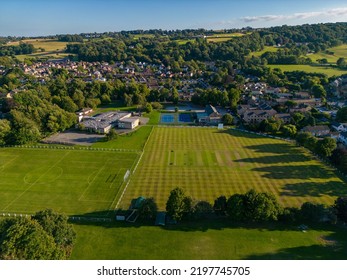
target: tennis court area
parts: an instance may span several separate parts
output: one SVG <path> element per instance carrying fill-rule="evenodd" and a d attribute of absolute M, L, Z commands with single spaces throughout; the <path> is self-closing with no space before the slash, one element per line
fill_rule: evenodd
<path fill-rule="evenodd" d="M 179 116 L 179 122 L 186 122 L 184 123 L 192 122 L 192 117 L 190 113 L 180 113 Z"/>
<path fill-rule="evenodd" d="M 160 119 L 161 123 L 173 123 L 175 122 L 175 118 L 174 114 L 161 114 L 161 118 Z"/>

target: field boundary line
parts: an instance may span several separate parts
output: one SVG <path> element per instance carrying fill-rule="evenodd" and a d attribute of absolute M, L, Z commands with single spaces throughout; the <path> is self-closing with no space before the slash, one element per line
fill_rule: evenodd
<path fill-rule="evenodd" d="M 137 153 L 141 152 L 141 150 L 131 149 L 121 149 L 107 148 L 81 147 L 67 146 L 67 145 L 62 147 L 58 146 L 51 146 L 33 145 L 35 146 L 27 145 L 8 145 L 4 146 L 1 146 L 0 148 L 8 148 L 27 149 L 46 149 L 65 150 L 88 151 L 103 151 L 107 152 L 110 151 L 114 152 L 133 153 Z"/>
<path fill-rule="evenodd" d="M 48 168 L 46 172 L 45 172 L 36 179 L 33 183 L 29 185 L 29 187 L 25 189 L 22 193 L 11 201 L 2 211 L 4 211 L 10 206 L 17 200 L 25 194 L 32 186 L 38 182 L 40 178 L 41 178 L 45 175 L 53 168 L 65 158 L 70 152 L 71 151 L 67 151 L 67 153 L 65 154 L 57 161 L 50 167 Z"/>
<path fill-rule="evenodd" d="M 150 133 L 147 139 L 143 148 L 143 150 L 134 168 L 131 173 L 134 174 L 136 171 L 139 164 L 142 159 L 143 155 L 145 151 L 145 149 L 148 143 L 150 138 L 151 138 L 154 128 L 153 125 Z M 126 184 L 121 195 L 117 202 L 117 203 L 114 209 L 117 209 L 119 205 L 119 204 L 123 197 L 127 189 L 130 182 L 131 182 L 131 177 L 132 177 L 131 175 L 129 179 Z M 110 207 L 111 208 L 114 203 L 115 202 L 113 202 Z M 115 198 L 116 199 L 118 194 L 118 192 Z"/>

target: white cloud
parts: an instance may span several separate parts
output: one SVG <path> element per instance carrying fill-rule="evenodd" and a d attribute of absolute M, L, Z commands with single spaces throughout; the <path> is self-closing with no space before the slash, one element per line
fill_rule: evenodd
<path fill-rule="evenodd" d="M 347 7 L 341 7 L 343 8 L 338 8 L 317 12 L 312 12 L 296 13 L 289 15 L 275 15 L 253 16 L 248 16 L 240 18 L 241 21 L 248 23 L 252 22 L 265 21 L 287 20 L 296 19 L 306 19 L 318 17 L 334 17 L 343 16 L 347 15 Z"/>

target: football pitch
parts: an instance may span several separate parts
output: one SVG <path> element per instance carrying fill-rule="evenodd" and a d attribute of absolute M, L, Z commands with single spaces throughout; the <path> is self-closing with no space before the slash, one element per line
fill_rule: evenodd
<path fill-rule="evenodd" d="M 260 192 L 272 192 L 283 206 L 298 206 L 307 201 L 317 203 L 332 204 L 337 196 L 347 195 L 347 186 L 335 173 L 333 169 L 320 162 L 304 149 L 284 141 L 233 130 L 218 130 L 214 128 L 188 127 L 155 127 L 151 134 L 138 167 L 132 176 L 120 204 L 121 208 L 128 208 L 131 200 L 140 196 L 153 197 L 157 203 L 160 209 L 164 209 L 169 193 L 173 188 L 181 187 L 194 199 L 208 201 L 213 204 L 214 199 L 221 195 L 229 196 L 236 193 L 244 193 L 250 189 L 254 189 Z"/>
<path fill-rule="evenodd" d="M 124 176 L 127 170 L 131 169 L 138 159 L 138 153 L 93 150 L 59 149 L 37 148 L 1 148 L 0 153 L 0 213 L 11 213 L 30 214 L 46 208 L 51 208 L 56 211 L 70 215 L 74 215 L 103 212 L 114 208 L 122 186 L 124 182 Z"/>

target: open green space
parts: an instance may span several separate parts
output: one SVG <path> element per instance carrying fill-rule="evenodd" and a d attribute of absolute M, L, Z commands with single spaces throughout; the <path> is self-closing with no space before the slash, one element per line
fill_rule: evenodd
<path fill-rule="evenodd" d="M 174 226 L 159 227 L 149 226 L 142 226 L 125 223 L 98 224 L 90 225 L 74 225 L 77 235 L 77 240 L 71 256 L 72 259 L 108 259 L 112 260 L 123 259 L 157 259 L 161 260 L 176 259 L 262 259 L 311 259 L 315 260 L 324 259 L 347 259 L 346 229 L 340 229 L 336 227 L 310 228 L 306 231 L 300 231 L 295 226 L 286 228 L 280 224 L 255 227 L 230 225 L 225 221 L 205 222 L 194 222 L 184 223 Z"/>
<path fill-rule="evenodd" d="M 237 33 L 231 33 L 217 34 L 211 35 L 206 37 L 207 42 L 217 42 L 215 43 L 228 41 L 230 40 L 237 37 L 241 37 L 247 34 L 242 33 L 239 33 L 235 32 Z"/>
<path fill-rule="evenodd" d="M 29 58 L 52 58 L 57 59 L 66 57 L 71 54 L 64 52 L 66 48 L 67 42 L 64 42 L 53 39 L 26 39 L 26 40 L 11 42 L 7 44 L 10 45 L 18 45 L 21 43 L 26 43 L 31 44 L 37 49 L 36 53 L 23 55 L 19 55 L 15 56 L 21 61 L 25 61 L 23 60 Z"/>
<path fill-rule="evenodd" d="M 147 144 L 144 153 L 136 171 L 132 176 L 129 184 L 121 202 L 120 206 L 127 209 L 132 199 L 141 196 L 154 198 L 160 209 L 165 209 L 166 201 L 172 188 L 181 187 L 194 199 L 205 200 L 213 203 L 214 199 L 221 195 L 229 196 L 236 193 L 244 193 L 250 189 L 254 189 L 260 192 L 272 192 L 283 206 L 298 206 L 307 201 L 317 203 L 332 204 L 336 197 L 347 195 L 347 184 L 336 176 L 333 169 L 324 165 L 304 149 L 284 141 L 232 130 L 218 130 L 214 128 L 188 127 L 154 127 Z"/>
<path fill-rule="evenodd" d="M 8 43 L 8 45 L 18 45 L 21 43 L 33 44 L 34 48 L 41 48 L 48 52 L 51 51 L 60 51 L 65 49 L 68 43 L 52 39 L 26 39 L 28 40 L 17 41 Z"/>
<path fill-rule="evenodd" d="M 318 59 L 327 59 L 328 63 L 332 64 L 336 64 L 336 63 L 339 58 L 343 58 L 347 59 L 347 44 L 344 44 L 339 46 L 327 49 L 326 51 L 323 51 L 313 54 L 306 55 L 315 63 L 316 63 Z"/>
<path fill-rule="evenodd" d="M 260 56 L 266 52 L 275 52 L 280 48 L 273 46 L 264 46 L 264 49 L 260 51 L 255 52 L 251 52 L 250 55 L 251 56 L 259 57 Z"/>
<path fill-rule="evenodd" d="M 303 71 L 311 73 L 321 73 L 325 74 L 329 77 L 334 76 L 338 76 L 343 75 L 347 73 L 347 70 L 340 70 L 340 69 L 327 66 L 304 65 L 303 65 L 268 65 L 268 67 L 273 68 L 278 68 L 282 70 L 283 72 L 288 71 Z"/>
<path fill-rule="evenodd" d="M 152 130 L 152 126 L 144 126 L 127 134 L 121 135 L 119 135 L 116 139 L 109 141 L 101 141 L 94 144 L 93 145 L 94 148 L 100 148 L 123 149 L 137 150 L 141 151 L 142 150 Z"/>
<path fill-rule="evenodd" d="M 1 195 L 0 204 L 0 213 L 32 213 L 49 207 L 56 211 L 70 215 L 93 213 L 113 209 L 127 170 L 132 168 L 138 157 L 138 153 L 91 150 L 84 149 L 53 148 L 0 148 L 0 191 Z"/>

